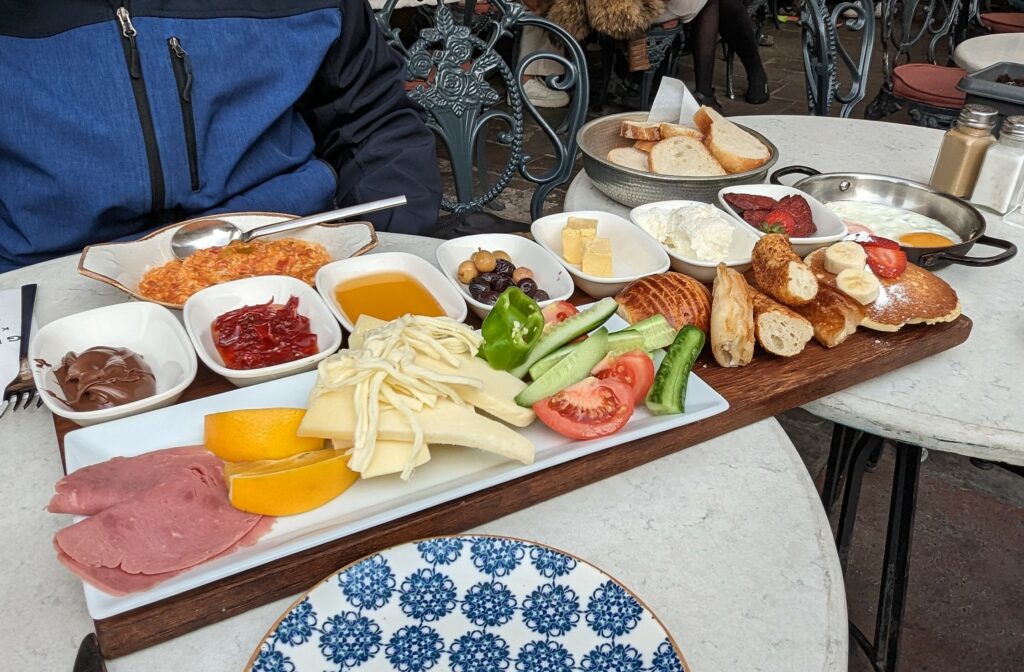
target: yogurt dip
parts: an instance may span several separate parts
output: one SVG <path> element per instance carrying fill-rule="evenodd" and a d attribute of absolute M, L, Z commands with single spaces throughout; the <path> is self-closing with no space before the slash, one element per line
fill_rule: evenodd
<path fill-rule="evenodd" d="M 654 237 L 669 250 L 683 257 L 706 262 L 719 262 L 727 259 L 734 235 L 733 227 L 723 212 L 714 206 L 707 204 L 696 204 L 673 208 L 654 208 L 635 214 L 636 224 Z"/>

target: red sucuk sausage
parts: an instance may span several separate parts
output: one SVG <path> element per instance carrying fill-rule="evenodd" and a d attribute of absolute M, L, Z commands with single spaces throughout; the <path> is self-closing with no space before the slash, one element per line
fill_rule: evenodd
<path fill-rule="evenodd" d="M 725 202 L 742 211 L 755 210 L 769 210 L 773 208 L 777 205 L 777 201 L 770 197 L 752 194 L 734 193 L 729 193 L 724 195 Z"/>
<path fill-rule="evenodd" d="M 790 213 L 793 216 L 796 223 L 796 235 L 793 237 L 806 237 L 812 235 L 816 230 L 811 209 L 806 200 L 802 196 L 794 195 L 790 195 L 783 198 L 779 201 L 779 207 Z"/>
<path fill-rule="evenodd" d="M 745 221 L 756 228 L 759 228 L 760 224 L 769 213 L 771 209 L 755 209 L 751 210 L 747 210 L 742 213 L 742 216 Z"/>

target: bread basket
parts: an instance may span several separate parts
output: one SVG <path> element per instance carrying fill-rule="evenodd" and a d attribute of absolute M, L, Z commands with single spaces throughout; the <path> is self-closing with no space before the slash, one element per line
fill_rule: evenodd
<path fill-rule="evenodd" d="M 623 167 L 606 160 L 608 152 L 614 148 L 631 146 L 635 141 L 619 136 L 619 129 L 624 120 L 646 121 L 648 113 L 642 111 L 621 113 L 599 118 L 585 124 L 576 136 L 583 156 L 583 166 L 587 175 L 598 189 L 617 202 L 633 207 L 656 201 L 675 200 L 694 200 L 709 203 L 715 203 L 719 189 L 729 186 L 761 183 L 778 159 L 778 150 L 766 137 L 748 128 L 742 127 L 762 142 L 771 152 L 767 162 L 755 170 L 723 176 L 685 177 L 653 174 Z"/>

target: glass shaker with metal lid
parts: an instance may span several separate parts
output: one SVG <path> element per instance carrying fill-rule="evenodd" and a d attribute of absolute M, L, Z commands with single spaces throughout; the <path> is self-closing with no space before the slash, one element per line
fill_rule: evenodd
<path fill-rule="evenodd" d="M 997 109 L 984 105 L 970 104 L 963 108 L 953 126 L 944 136 L 930 180 L 932 188 L 960 197 L 969 196 L 973 191 L 985 153 L 995 140 L 992 134 L 998 117 Z"/>
<path fill-rule="evenodd" d="M 1017 204 L 1024 188 L 1024 116 L 1009 116 L 1003 121 L 1000 139 L 988 149 L 983 161 L 971 199 L 973 203 L 990 209 L 1000 214 L 1005 214 Z"/>

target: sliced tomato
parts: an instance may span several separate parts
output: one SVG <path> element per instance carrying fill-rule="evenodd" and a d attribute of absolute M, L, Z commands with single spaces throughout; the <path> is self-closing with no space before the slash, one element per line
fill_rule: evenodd
<path fill-rule="evenodd" d="M 575 305 L 568 301 L 563 300 L 552 303 L 542 309 L 542 314 L 546 325 L 557 324 L 574 315 L 578 314 L 578 310 Z"/>
<path fill-rule="evenodd" d="M 608 356 L 597 365 L 592 371 L 592 375 L 600 380 L 617 379 L 629 386 L 632 390 L 634 402 L 638 404 L 644 400 L 655 378 L 655 370 L 653 362 L 646 352 L 639 350 L 634 350 L 618 356 Z"/>
<path fill-rule="evenodd" d="M 550 428 L 566 437 L 582 440 L 606 436 L 619 430 L 631 416 L 635 406 L 631 388 L 620 380 L 613 378 L 602 380 L 593 377 L 589 377 L 533 405 L 533 409 L 541 421 Z"/>

